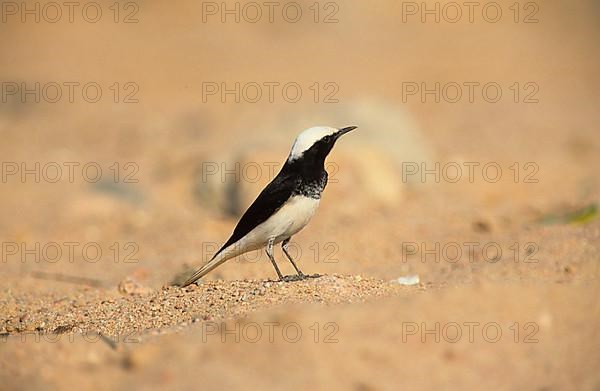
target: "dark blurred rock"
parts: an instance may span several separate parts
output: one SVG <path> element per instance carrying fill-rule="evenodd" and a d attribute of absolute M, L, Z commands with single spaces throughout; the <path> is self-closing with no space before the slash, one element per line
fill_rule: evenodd
<path fill-rule="evenodd" d="M 476 232 L 487 233 L 491 232 L 491 226 L 488 222 L 480 220 L 478 221 L 473 222 L 473 228 Z"/>

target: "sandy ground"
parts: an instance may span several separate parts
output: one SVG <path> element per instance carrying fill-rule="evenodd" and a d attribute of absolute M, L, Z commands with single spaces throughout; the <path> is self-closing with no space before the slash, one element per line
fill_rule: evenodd
<path fill-rule="evenodd" d="M 600 390 L 600 315 L 598 274 L 600 265 L 600 178 L 598 42 L 600 8 L 593 1 L 521 4 L 517 24 L 511 2 L 499 2 L 504 14 L 500 21 L 421 22 L 418 14 L 403 21 L 403 2 L 350 2 L 320 3 L 319 21 L 334 10 L 338 23 L 315 23 L 309 3 L 301 2 L 305 17 L 298 22 L 221 23 L 217 17 L 202 22 L 202 3 L 144 1 L 136 12 L 137 23 L 114 23 L 110 2 L 99 2 L 105 16 L 99 21 L 22 22 L 10 15 L 0 25 L 3 54 L 0 61 L 3 83 L 98 82 L 103 98 L 93 104 L 80 97 L 53 103 L 3 92 L 0 113 L 2 180 L 0 184 L 0 236 L 2 244 L 0 295 L 0 378 L 3 389 L 248 389 L 473 389 Z M 360 127 L 337 144 L 329 159 L 330 181 L 313 222 L 293 239 L 293 255 L 305 273 L 320 275 L 303 281 L 279 282 L 264 252 L 255 252 L 223 264 L 198 285 L 180 289 L 171 283 L 208 259 L 230 234 L 240 214 L 276 172 L 298 131 L 316 124 Z M 204 83 L 298 83 L 304 93 L 296 104 L 281 97 L 251 103 L 242 93 L 241 103 L 202 94 Z M 437 83 L 497 83 L 503 92 L 500 101 L 491 104 L 480 95 L 453 103 L 440 90 L 441 102 L 406 94 L 406 84 L 433 86 Z M 286 275 L 294 271 L 277 248 L 275 256 Z M 136 103 L 122 102 L 137 86 Z M 59 180 L 51 181 L 56 165 L 63 170 Z M 522 23 L 532 11 L 537 23 Z M 136 9 L 122 7 L 120 19 Z M 335 103 L 324 99 L 335 89 Z M 463 175 L 454 181 L 457 166 Z"/>

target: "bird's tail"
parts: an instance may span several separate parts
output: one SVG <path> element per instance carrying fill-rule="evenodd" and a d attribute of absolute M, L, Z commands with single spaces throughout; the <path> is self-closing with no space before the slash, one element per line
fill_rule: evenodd
<path fill-rule="evenodd" d="M 195 282 L 226 261 L 232 258 L 238 254 L 234 253 L 236 252 L 228 251 L 230 249 L 224 249 L 224 251 L 221 251 L 213 256 L 213 258 L 197 270 L 182 284 L 180 284 L 181 287 L 185 287 Z"/>

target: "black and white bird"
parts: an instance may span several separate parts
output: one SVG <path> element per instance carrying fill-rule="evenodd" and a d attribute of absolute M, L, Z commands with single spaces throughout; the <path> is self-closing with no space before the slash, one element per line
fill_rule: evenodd
<path fill-rule="evenodd" d="M 285 280 L 273 257 L 273 246 L 281 242 L 284 253 L 295 269 L 300 279 L 305 277 L 286 250 L 291 237 L 306 226 L 314 214 L 319 204 L 321 195 L 327 183 L 328 175 L 324 167 L 326 158 L 337 140 L 343 135 L 355 129 L 355 126 L 338 129 L 330 127 L 312 127 L 302 132 L 294 142 L 287 160 L 279 173 L 263 190 L 241 218 L 229 239 L 213 257 L 180 286 L 186 286 L 195 282 L 226 261 L 244 253 L 266 247 L 266 252 L 274 267 L 280 280 Z"/>

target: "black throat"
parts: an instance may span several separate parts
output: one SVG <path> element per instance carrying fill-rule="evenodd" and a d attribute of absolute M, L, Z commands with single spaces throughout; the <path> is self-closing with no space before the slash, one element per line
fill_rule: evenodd
<path fill-rule="evenodd" d="M 294 176 L 296 183 L 292 195 L 300 195 L 316 199 L 320 199 L 321 194 L 327 183 L 328 175 L 324 167 L 326 158 L 335 143 L 335 138 L 332 136 L 326 136 L 313 145 L 300 156 L 293 160 L 286 162 L 279 175 Z"/>

